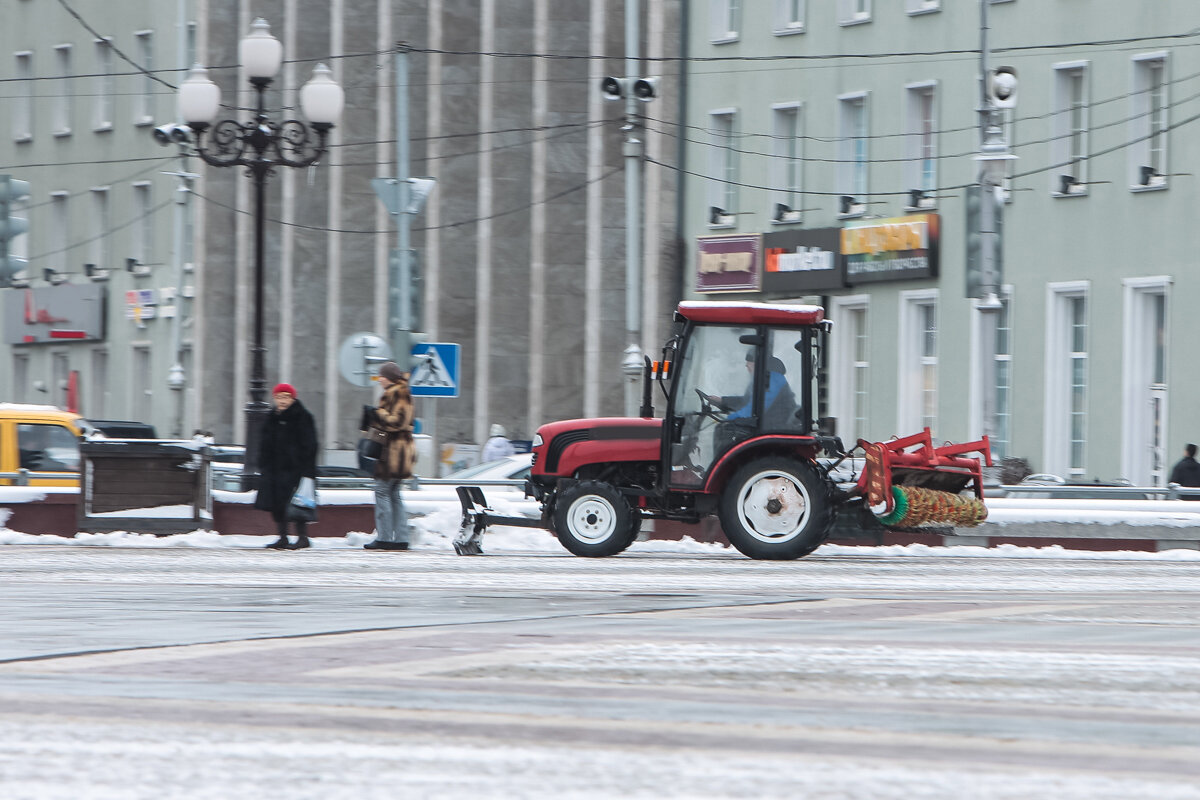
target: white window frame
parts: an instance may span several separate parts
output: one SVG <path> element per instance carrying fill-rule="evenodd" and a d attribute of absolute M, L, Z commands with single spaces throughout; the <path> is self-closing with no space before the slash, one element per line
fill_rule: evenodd
<path fill-rule="evenodd" d="M 1087 407 L 1090 401 L 1088 359 L 1090 343 L 1090 280 L 1047 283 L 1045 358 L 1043 464 L 1042 470 L 1068 479 L 1086 476 Z M 1084 370 L 1083 397 L 1083 436 L 1084 448 L 1080 465 L 1071 465 L 1072 424 L 1072 367 L 1081 359 Z M 1072 336 L 1071 302 L 1077 299 L 1084 300 L 1085 335 L 1089 338 L 1083 351 L 1073 351 Z"/>
<path fill-rule="evenodd" d="M 843 26 L 861 24 L 870 22 L 872 18 L 872 0 L 838 0 L 839 24 Z"/>
<path fill-rule="evenodd" d="M 741 0 L 710 0 L 710 39 L 712 44 L 724 44 L 738 41 L 740 32 L 741 20 Z"/>
<path fill-rule="evenodd" d="M 93 131 L 98 132 L 110 131 L 113 127 L 113 97 L 114 93 L 113 52 L 111 40 L 103 38 L 94 40 L 94 54 L 96 65 L 95 74 L 93 112 Z"/>
<path fill-rule="evenodd" d="M 840 195 L 851 196 L 864 209 L 869 187 L 870 150 L 868 105 L 869 92 L 863 91 L 838 95 L 838 118 L 839 134 L 837 152 L 837 183 Z M 863 216 L 863 210 L 847 214 L 838 213 L 839 218 Z"/>
<path fill-rule="evenodd" d="M 135 125 L 141 126 L 153 124 L 155 120 L 155 107 L 156 83 L 152 77 L 152 71 L 154 67 L 154 44 L 153 31 L 149 30 L 136 31 L 134 35 L 137 46 L 137 57 L 139 65 L 147 72 L 140 76 L 141 88 L 141 93 L 135 96 L 133 121 Z"/>
<path fill-rule="evenodd" d="M 938 418 L 940 370 L 939 365 L 940 335 L 939 291 L 935 289 L 902 290 L 899 294 L 898 358 L 897 403 L 897 431 L 902 435 L 917 432 L 928 425 L 936 436 Z M 934 320 L 932 353 L 928 352 L 929 346 L 925 308 L 933 307 Z M 932 389 L 927 378 L 931 369 L 933 374 Z"/>
<path fill-rule="evenodd" d="M 926 81 L 906 85 L 906 101 L 907 133 L 905 138 L 906 160 L 905 167 L 908 190 L 923 190 L 926 199 L 923 205 L 913 203 L 911 194 L 907 202 L 909 208 L 924 209 L 936 207 L 936 195 L 938 183 L 938 81 Z"/>
<path fill-rule="evenodd" d="M 737 108 L 732 108 L 713 109 L 709 113 L 710 126 L 709 131 L 709 208 L 705 210 L 710 228 L 732 228 L 736 225 L 738 165 L 736 143 Z M 725 211 L 727 216 L 715 221 L 707 216 L 710 208 L 719 208 Z"/>
<path fill-rule="evenodd" d="M 869 439 L 869 400 L 870 394 L 871 296 L 867 294 L 830 297 L 831 318 L 834 322 L 831 334 L 829 367 L 830 371 L 830 414 L 838 419 L 838 435 L 847 443 L 853 443 L 859 438 Z M 864 338 L 867 350 L 865 360 L 861 360 L 858 346 Z M 861 315 L 862 331 L 852 321 L 852 314 Z M 859 400 L 863 402 L 861 422 L 859 415 Z"/>
<path fill-rule="evenodd" d="M 16 82 L 13 88 L 11 125 L 14 142 L 21 143 L 33 141 L 34 111 L 34 55 L 32 51 L 17 51 L 13 54 Z"/>
<path fill-rule="evenodd" d="M 1052 194 L 1057 197 L 1083 196 L 1087 194 L 1090 148 L 1090 62 L 1084 60 L 1054 64 L 1053 89 L 1051 163 L 1057 165 L 1050 173 Z M 1064 188 L 1063 175 L 1074 177 L 1074 184 Z"/>
<path fill-rule="evenodd" d="M 1001 343 L 998 330 L 992 357 L 983 361 L 977 358 L 971 358 L 970 375 L 970 400 L 969 427 L 971 438 L 978 438 L 985 433 L 985 379 L 984 370 L 992 370 L 993 380 L 989 383 L 995 393 L 991 401 L 997 417 L 1004 416 L 999 410 L 998 396 L 1002 388 L 997 372 L 999 363 L 1007 363 L 1008 382 L 1003 388 L 1008 392 L 1007 437 L 1001 440 L 1008 447 L 1008 451 L 993 447 L 993 457 L 998 460 L 1011 455 L 1013 413 L 1012 393 L 1013 325 L 1013 285 L 1000 286 L 999 297 L 1005 308 L 1008 326 L 1007 345 L 1001 353 Z M 983 314 L 996 312 L 980 310 L 981 300 L 973 299 L 970 326 L 971 341 L 977 344 L 981 342 L 983 334 Z M 1002 316 L 996 323 L 999 328 L 1003 320 Z M 977 346 L 972 352 L 980 352 Z"/>
<path fill-rule="evenodd" d="M 1133 69 L 1129 133 L 1130 142 L 1129 157 L 1130 188 L 1134 191 L 1153 191 L 1166 189 L 1168 185 L 1168 149 L 1170 105 L 1169 54 L 1165 51 L 1137 55 L 1131 60 Z M 1153 167 L 1155 171 L 1143 184 L 1142 166 Z M 1157 83 L 1150 80 L 1156 73 Z M 1159 93 L 1151 92 L 1156 87 Z"/>
<path fill-rule="evenodd" d="M 802 220 L 803 194 L 803 106 L 800 102 L 772 104 L 772 153 L 769 185 L 773 187 L 769 197 L 770 205 L 767 216 L 775 224 L 797 223 Z M 787 205 L 791 210 L 779 217 L 775 211 L 778 204 Z"/>
<path fill-rule="evenodd" d="M 804 33 L 806 29 L 806 0 L 775 0 L 775 7 L 773 33 L 777 36 Z"/>
<path fill-rule="evenodd" d="M 941 11 L 941 0 L 905 0 L 906 5 L 905 10 L 908 15 L 913 16 Z"/>
<path fill-rule="evenodd" d="M 1165 485 L 1164 475 L 1169 475 L 1170 461 L 1168 452 L 1152 454 L 1146 437 L 1152 423 L 1149 401 L 1150 385 L 1157 383 L 1162 384 L 1164 401 L 1160 423 L 1164 430 L 1169 430 L 1169 400 L 1170 338 L 1171 290 L 1173 279 L 1166 275 L 1123 279 L 1124 322 L 1122 364 L 1122 434 L 1121 477 L 1127 478 L 1135 485 L 1154 485 L 1154 459 L 1158 458 L 1160 478 L 1156 485 Z M 1162 375 L 1156 375 L 1158 368 L 1147 355 L 1154 347 L 1155 332 L 1148 300 L 1160 295 L 1164 302 L 1164 314 Z"/>
<path fill-rule="evenodd" d="M 65 43 L 55 46 L 55 66 L 57 78 L 55 82 L 57 91 L 54 101 L 52 132 L 55 137 L 71 136 L 74 106 L 72 80 L 73 45 Z"/>

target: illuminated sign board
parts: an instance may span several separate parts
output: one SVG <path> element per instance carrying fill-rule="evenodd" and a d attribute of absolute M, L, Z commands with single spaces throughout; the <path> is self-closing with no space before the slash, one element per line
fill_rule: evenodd
<path fill-rule="evenodd" d="M 841 230 L 841 252 L 845 262 L 846 280 L 851 285 L 872 282 L 937 277 L 939 273 L 940 218 L 938 214 L 929 213 L 884 219 L 863 220 L 849 223 Z"/>
<path fill-rule="evenodd" d="M 840 289 L 845 286 L 845 270 L 843 260 L 840 256 L 840 228 L 820 228 L 822 229 L 777 231 L 763 234 L 764 266 L 762 285 L 764 290 L 790 293 Z"/>

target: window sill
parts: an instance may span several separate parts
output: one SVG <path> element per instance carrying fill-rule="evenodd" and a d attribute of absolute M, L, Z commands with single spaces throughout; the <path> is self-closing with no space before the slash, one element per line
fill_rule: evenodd
<path fill-rule="evenodd" d="M 739 34 L 735 32 L 729 32 L 720 37 L 716 37 L 710 40 L 710 43 L 716 45 L 735 43 L 739 41 Z"/>
<path fill-rule="evenodd" d="M 29 143 L 33 141 L 33 137 L 32 133 L 25 132 L 27 133 L 14 134 L 13 139 L 14 143 L 21 144 Z"/>
<path fill-rule="evenodd" d="M 92 130 L 96 133 L 100 133 L 111 132 L 113 129 L 113 124 L 110 122 L 105 122 L 94 125 Z"/>
<path fill-rule="evenodd" d="M 777 29 L 772 31 L 773 35 L 778 36 L 786 36 L 798 34 L 802 34 L 806 32 L 806 27 L 801 22 L 795 25 Z"/>
<path fill-rule="evenodd" d="M 1165 181 L 1156 185 L 1130 185 L 1130 191 L 1134 193 L 1156 192 L 1163 191 L 1169 188 L 1169 184 Z"/>
<path fill-rule="evenodd" d="M 54 131 L 52 135 L 56 138 L 64 138 L 72 136 L 72 130 L 68 128 Z"/>
<path fill-rule="evenodd" d="M 133 123 L 135 127 L 145 127 L 153 125 L 154 121 L 154 118 L 150 116 L 144 116 L 135 119 Z"/>
<path fill-rule="evenodd" d="M 839 21 L 839 25 L 845 27 L 868 23 L 872 21 L 870 16 L 862 16 L 851 19 Z"/>

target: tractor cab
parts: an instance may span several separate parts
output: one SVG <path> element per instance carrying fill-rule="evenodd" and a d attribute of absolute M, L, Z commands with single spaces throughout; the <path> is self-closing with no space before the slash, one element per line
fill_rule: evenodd
<path fill-rule="evenodd" d="M 670 371 L 669 401 L 665 417 L 664 470 L 668 490 L 695 490 L 707 485 L 715 467 L 747 440 L 766 435 L 811 437 L 815 432 L 815 375 L 819 349 L 826 327 L 821 308 L 807 306 L 769 307 L 736 303 L 682 303 L 676 316 L 679 329 L 664 354 L 664 362 L 675 362 Z"/>

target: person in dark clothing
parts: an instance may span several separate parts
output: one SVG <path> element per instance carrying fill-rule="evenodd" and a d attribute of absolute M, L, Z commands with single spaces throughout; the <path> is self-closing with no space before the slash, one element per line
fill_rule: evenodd
<path fill-rule="evenodd" d="M 260 434 L 259 455 L 260 473 L 255 507 L 269 512 L 275 522 L 279 539 L 266 547 L 273 549 L 304 549 L 310 546 L 305 520 L 292 519 L 297 539 L 295 543 L 289 543 L 287 531 L 291 501 L 303 477 L 316 479 L 317 435 L 314 417 L 297 399 L 295 387 L 286 383 L 280 383 L 273 389 L 273 408 L 264 420 Z"/>
<path fill-rule="evenodd" d="M 795 399 L 791 388 L 786 379 L 786 367 L 778 357 L 770 356 L 767 360 L 767 385 L 763 400 L 765 410 L 761 426 L 764 431 L 786 429 L 794 425 Z M 752 435 L 757 422 L 753 414 L 753 387 L 751 383 L 742 395 L 723 396 L 707 395 L 706 399 L 720 409 L 729 412 L 717 428 L 715 443 L 718 451 L 722 451 L 733 444 Z M 746 353 L 746 367 L 752 378 L 756 359 L 756 350 L 752 348 Z"/>
<path fill-rule="evenodd" d="M 1190 443 L 1185 446 L 1185 456 L 1174 465 L 1168 482 L 1178 484 L 1183 487 L 1200 487 L 1200 465 L 1195 458 L 1197 451 L 1197 444 Z M 1200 495 L 1186 495 L 1182 498 L 1186 500 L 1200 501 Z"/>

